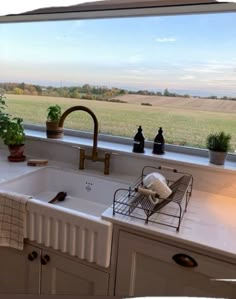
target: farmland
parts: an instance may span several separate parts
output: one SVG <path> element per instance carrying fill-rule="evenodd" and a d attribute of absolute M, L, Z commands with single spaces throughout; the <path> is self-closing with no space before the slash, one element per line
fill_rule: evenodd
<path fill-rule="evenodd" d="M 215 100 L 207 99 L 155 96 L 131 95 L 124 95 L 116 98 L 128 103 L 119 103 L 56 97 L 7 94 L 8 112 L 15 116 L 22 117 L 25 123 L 45 124 L 47 112 L 47 107 L 54 104 L 59 104 L 63 111 L 68 108 L 75 105 L 81 105 L 86 106 L 93 110 L 98 119 L 100 133 L 116 135 L 128 137 L 133 137 L 136 131 L 138 125 L 142 125 L 144 134 L 147 140 L 153 140 L 159 127 L 162 126 L 165 134 L 166 142 L 170 143 L 204 148 L 206 136 L 211 132 L 215 132 L 222 130 L 232 135 L 232 142 L 233 150 L 236 150 L 236 101 L 224 100 Z M 93 131 L 93 124 L 90 116 L 84 112 L 78 111 L 70 115 L 66 120 L 64 126 L 68 128 Z"/>

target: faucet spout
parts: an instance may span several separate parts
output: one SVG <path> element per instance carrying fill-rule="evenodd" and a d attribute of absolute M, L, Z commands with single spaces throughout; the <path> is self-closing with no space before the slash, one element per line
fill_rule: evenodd
<path fill-rule="evenodd" d="M 91 156 L 85 154 L 85 150 L 84 149 L 80 149 L 80 156 L 79 169 L 84 169 L 84 163 L 85 159 L 90 160 L 94 162 L 99 161 L 104 162 L 104 174 L 109 174 L 110 160 L 110 154 L 106 153 L 104 158 L 102 158 L 98 157 L 97 142 L 98 144 L 98 121 L 96 116 L 93 111 L 88 108 L 84 106 L 73 106 L 65 111 L 62 115 L 59 121 L 59 127 L 63 128 L 64 122 L 67 116 L 74 111 L 84 111 L 86 112 L 92 117 L 94 124 L 93 143 L 92 152 Z"/>
<path fill-rule="evenodd" d="M 98 121 L 96 116 L 93 111 L 88 108 L 84 106 L 73 106 L 65 111 L 62 115 L 59 121 L 59 126 L 62 127 L 63 127 L 65 119 L 71 112 L 76 111 L 84 111 L 88 113 L 92 118 L 94 123 L 93 144 L 92 153 L 92 160 L 95 161 L 97 160 L 97 151 L 98 133 Z"/>

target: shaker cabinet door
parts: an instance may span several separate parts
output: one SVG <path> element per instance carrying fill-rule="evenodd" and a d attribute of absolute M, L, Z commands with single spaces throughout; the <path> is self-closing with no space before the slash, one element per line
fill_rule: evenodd
<path fill-rule="evenodd" d="M 125 232 L 120 232 L 115 295 L 118 296 L 214 296 L 229 297 L 233 298 L 233 294 L 236 294 L 236 284 L 214 279 L 236 278 L 236 266 L 202 255 L 197 254 L 183 249 Z"/>
<path fill-rule="evenodd" d="M 54 295 L 72 295 L 83 296 L 102 295 L 104 296 L 108 294 L 108 274 L 99 270 L 89 267 L 79 263 L 78 262 L 52 252 L 48 252 L 44 250 L 42 254 L 43 261 L 42 264 L 42 273 L 41 294 L 43 295 L 47 294 Z"/>
<path fill-rule="evenodd" d="M 40 266 L 39 260 L 40 256 L 40 249 L 25 244 L 23 251 L 5 247 L 0 247 L 0 294 L 39 294 Z"/>

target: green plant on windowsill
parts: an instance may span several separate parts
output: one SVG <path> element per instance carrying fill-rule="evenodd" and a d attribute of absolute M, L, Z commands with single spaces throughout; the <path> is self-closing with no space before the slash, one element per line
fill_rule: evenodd
<path fill-rule="evenodd" d="M 22 124 L 23 120 L 22 118 L 14 117 L 13 117 L 9 114 L 5 112 L 5 110 L 7 106 L 5 100 L 6 99 L 4 95 L 0 95 L 0 137 L 3 141 L 5 145 L 7 145 L 10 152 L 10 156 L 8 156 L 9 161 L 15 161 L 13 162 L 23 161 L 25 160 L 25 156 L 23 155 L 24 149 L 24 145 L 25 137 L 24 128 Z"/>
<path fill-rule="evenodd" d="M 61 115 L 61 108 L 60 106 L 56 104 L 57 105 L 49 106 L 47 110 L 47 112 L 48 110 L 47 121 L 54 122 L 59 122 Z"/>
<path fill-rule="evenodd" d="M 56 105 L 49 106 L 47 110 L 48 114 L 47 113 L 46 129 L 46 133 L 48 138 L 62 138 L 63 136 L 63 129 L 59 127 L 59 121 L 62 115 L 61 108 L 60 106 L 56 104 Z"/>
<path fill-rule="evenodd" d="M 3 132 L 4 129 L 6 124 L 8 123 L 10 116 L 9 114 L 5 112 L 5 110 L 7 106 L 5 101 L 6 97 L 4 95 L 0 94 L 0 135 L 2 131 Z M 1 134 L 0 136 L 1 138 Z"/>
<path fill-rule="evenodd" d="M 0 135 L 3 140 L 4 144 L 8 145 L 23 145 L 25 140 L 25 137 L 23 125 L 22 126 L 23 119 L 15 117 L 16 118 L 10 118 L 7 120 L 5 120 L 4 127 L 5 128 L 1 129 L 1 135 Z"/>
<path fill-rule="evenodd" d="M 224 165 L 227 154 L 231 147 L 230 143 L 231 137 L 232 136 L 222 131 L 218 133 L 213 133 L 208 135 L 206 141 L 206 146 L 209 150 L 209 154 L 210 162 L 211 163 L 218 165 Z"/>

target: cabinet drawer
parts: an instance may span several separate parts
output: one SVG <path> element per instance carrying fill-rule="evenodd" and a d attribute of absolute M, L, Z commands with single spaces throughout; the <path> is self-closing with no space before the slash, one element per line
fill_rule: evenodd
<path fill-rule="evenodd" d="M 172 264 L 178 267 L 183 267 L 174 261 L 173 257 L 178 254 L 180 254 L 192 258 L 198 265 L 194 267 L 186 267 L 189 271 L 198 272 L 206 275 L 213 278 L 229 278 L 236 279 L 236 266 L 232 264 L 207 256 L 196 253 L 185 249 L 180 247 L 170 245 L 160 242 L 128 233 L 124 232 L 120 232 L 120 244 L 124 243 L 127 244 L 127 250 L 129 244 L 133 244 L 130 246 L 135 246 L 137 254 L 138 252 L 142 253 L 143 251 L 148 252 L 149 256 L 160 259 L 164 262 Z M 120 249 L 122 250 L 122 245 Z"/>
<path fill-rule="evenodd" d="M 214 296 L 212 295 L 231 296 L 236 290 L 236 285 L 231 282 L 219 281 L 214 279 L 236 279 L 236 266 L 232 264 L 207 256 L 196 253 L 177 246 L 174 246 L 147 238 L 124 232 L 120 232 L 117 271 L 116 295 L 137 296 L 152 295 L 165 296 L 169 295 L 190 296 Z"/>

